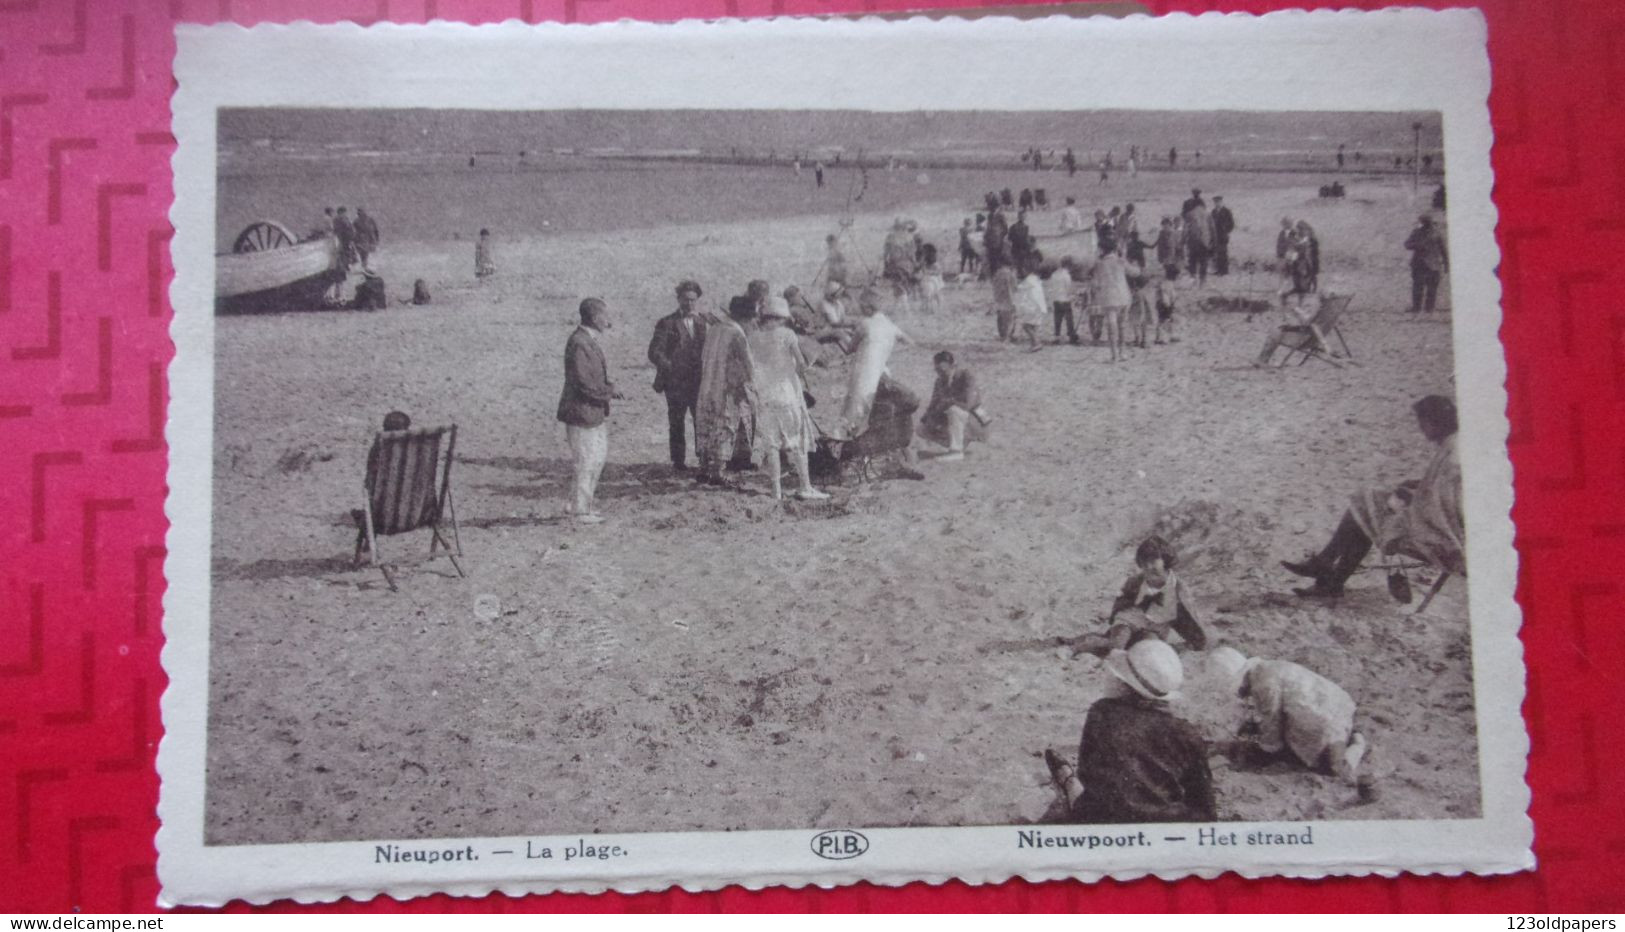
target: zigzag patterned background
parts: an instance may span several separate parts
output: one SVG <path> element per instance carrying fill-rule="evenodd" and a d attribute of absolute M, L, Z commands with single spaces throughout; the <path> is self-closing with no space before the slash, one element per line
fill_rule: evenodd
<path fill-rule="evenodd" d="M 0 471 L 6 524 L 0 630 L 0 911 L 148 911 L 154 908 L 158 701 L 166 682 L 159 663 L 166 454 L 163 440 L 168 362 L 172 31 L 177 22 L 505 20 L 590 21 L 845 12 L 968 4 L 842 0 L 678 0 L 0 0 Z M 1494 73 L 1493 115 L 1510 401 L 1529 700 L 1538 871 L 1510 877 L 1204 881 L 925 887 L 550 897 L 346 902 L 323 909 L 496 911 L 891 910 L 1580 911 L 1625 911 L 1625 746 L 1618 723 L 1625 656 L 1625 284 L 1625 180 L 1625 5 L 1613 0 L 1485 0 Z M 1293 5 L 1275 0 L 1149 0 L 1153 12 L 1264 11 Z"/>

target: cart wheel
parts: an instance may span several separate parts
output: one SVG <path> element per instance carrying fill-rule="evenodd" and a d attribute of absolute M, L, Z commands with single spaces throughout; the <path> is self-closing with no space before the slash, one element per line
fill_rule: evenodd
<path fill-rule="evenodd" d="M 234 241 L 233 252 L 238 253 L 258 252 L 295 246 L 298 240 L 287 228 L 274 221 L 260 220 L 245 228 Z"/>

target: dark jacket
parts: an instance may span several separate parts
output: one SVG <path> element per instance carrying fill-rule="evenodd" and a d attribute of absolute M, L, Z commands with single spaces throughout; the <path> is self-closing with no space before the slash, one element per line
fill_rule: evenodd
<path fill-rule="evenodd" d="M 981 396 L 974 376 L 967 368 L 957 367 L 948 375 L 943 376 L 939 374 L 934 385 L 932 395 L 922 419 L 927 422 L 944 421 L 949 407 L 958 406 L 970 411 L 981 405 Z"/>
<path fill-rule="evenodd" d="M 1220 206 L 1212 211 L 1211 215 L 1216 241 L 1222 243 L 1227 242 L 1235 227 L 1235 223 L 1232 212 L 1227 206 Z"/>
<path fill-rule="evenodd" d="M 1445 241 L 1439 230 L 1432 225 L 1424 226 L 1419 225 L 1410 233 L 1404 245 L 1412 254 L 1411 261 L 1412 269 L 1435 272 L 1442 272 L 1448 265 Z"/>
<path fill-rule="evenodd" d="M 583 327 L 578 327 L 568 339 L 565 350 L 564 370 L 565 380 L 556 418 L 564 424 L 581 427 L 595 427 L 603 423 L 608 416 L 614 388 L 608 377 L 605 358 L 596 338 Z"/>
<path fill-rule="evenodd" d="M 1208 761 L 1208 747 L 1193 725 L 1173 715 L 1165 705 L 1135 696 L 1102 698 L 1093 704 L 1087 714 L 1080 743 L 1077 774 L 1086 789 L 1071 813 L 1076 821 L 1087 823 L 1215 822 L 1216 805 Z"/>
<path fill-rule="evenodd" d="M 353 222 L 353 241 L 357 247 L 370 250 L 374 249 L 380 241 L 380 235 L 378 226 L 370 214 L 357 216 Z"/>
<path fill-rule="evenodd" d="M 696 312 L 688 318 L 692 323 L 693 336 L 688 334 L 681 311 L 677 311 L 657 321 L 647 352 L 648 359 L 656 368 L 657 372 L 653 386 L 655 391 L 662 392 L 675 399 L 694 399 L 698 394 L 702 370 L 702 357 L 707 325 L 703 316 Z"/>
<path fill-rule="evenodd" d="M 1121 613 L 1132 610 L 1149 611 L 1154 605 L 1161 606 L 1166 599 L 1174 599 L 1172 629 L 1196 650 L 1204 650 L 1207 642 L 1206 631 L 1184 600 L 1184 587 L 1180 581 L 1153 594 L 1142 593 L 1145 583 L 1143 573 L 1135 573 L 1125 583 L 1120 593 L 1114 601 L 1108 619 L 1109 623 Z"/>
<path fill-rule="evenodd" d="M 1169 226 L 1164 226 L 1159 229 L 1156 245 L 1156 250 L 1158 262 L 1164 265 L 1171 265 L 1176 263 L 1176 243 L 1173 229 Z"/>
<path fill-rule="evenodd" d="M 1028 225 L 1019 218 L 1016 223 L 1010 226 L 1008 232 L 1008 240 L 1011 257 L 1019 262 L 1024 261 L 1032 252 L 1033 242 Z"/>

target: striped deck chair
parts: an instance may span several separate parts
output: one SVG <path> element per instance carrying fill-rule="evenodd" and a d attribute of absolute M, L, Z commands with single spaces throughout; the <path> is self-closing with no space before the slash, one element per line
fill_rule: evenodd
<path fill-rule="evenodd" d="M 1300 366 L 1315 358 L 1341 369 L 1344 362 L 1354 363 L 1353 355 L 1340 330 L 1340 318 L 1346 311 L 1354 296 L 1325 293 L 1320 296 L 1319 307 L 1307 326 L 1308 332 L 1301 340 L 1286 344 L 1288 350 L 1279 365 L 1284 368 L 1296 355 Z M 1341 360 L 1332 349 L 1330 339 L 1335 336 L 1342 349 Z"/>
<path fill-rule="evenodd" d="M 430 532 L 429 555 L 406 562 L 422 562 L 442 556 L 448 557 L 460 577 L 465 575 L 459 560 L 462 554 L 451 489 L 450 475 L 457 429 L 455 425 L 445 427 L 378 432 L 368 455 L 368 465 L 364 483 L 364 508 L 351 512 L 359 526 L 354 563 L 360 565 L 364 551 L 370 555 L 370 563 L 380 569 L 392 591 L 397 589 L 394 574 L 401 561 L 384 559 L 379 546 L 379 538 L 427 528 Z M 449 543 L 444 532 L 450 531 Z"/>

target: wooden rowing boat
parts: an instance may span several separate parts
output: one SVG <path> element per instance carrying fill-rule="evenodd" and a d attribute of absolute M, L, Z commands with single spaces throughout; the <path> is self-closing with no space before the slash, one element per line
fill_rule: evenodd
<path fill-rule="evenodd" d="M 232 252 L 216 255 L 216 312 L 310 309 L 321 306 L 321 297 L 339 266 L 339 250 L 335 238 L 329 235 L 299 243 L 285 227 L 272 221 L 258 221 L 243 231 L 237 238 Z"/>

